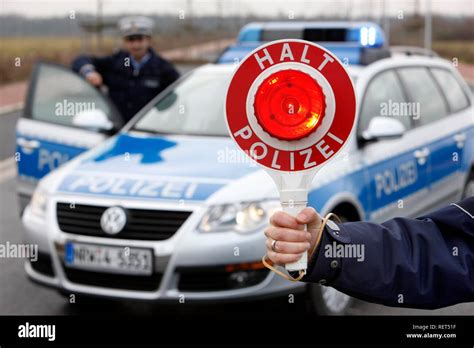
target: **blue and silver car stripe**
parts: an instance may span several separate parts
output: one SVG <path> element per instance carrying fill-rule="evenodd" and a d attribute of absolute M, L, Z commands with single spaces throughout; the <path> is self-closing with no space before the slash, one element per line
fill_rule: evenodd
<path fill-rule="evenodd" d="M 360 202 L 366 216 L 370 219 L 375 213 L 400 199 L 415 195 L 429 188 L 428 184 L 434 187 L 439 183 L 448 179 L 455 177 L 457 173 L 467 173 L 474 160 L 474 127 L 467 127 L 462 130 L 466 133 L 466 143 L 464 147 L 464 161 L 457 165 L 447 166 L 444 170 L 434 171 L 427 174 L 429 178 L 423 177 L 419 180 L 411 181 L 407 181 L 398 187 L 396 191 L 389 195 L 383 194 L 377 197 L 374 178 L 365 178 L 367 172 L 381 172 L 387 169 L 393 170 L 399 165 L 407 163 L 411 160 L 413 149 L 353 171 L 346 175 L 341 176 L 330 182 L 314 189 L 309 192 L 308 203 L 320 211 L 331 198 L 342 192 L 349 192 Z M 439 146 L 441 144 L 447 148 L 454 134 L 450 134 L 431 143 L 425 145 L 429 147 Z M 451 158 L 452 153 L 448 152 L 444 153 L 438 152 L 430 160 L 436 163 L 441 163 Z M 398 180 L 396 171 L 394 175 L 395 180 Z M 440 155 L 444 157 L 435 157 Z M 361 183 L 367 183 L 362 186 Z"/>

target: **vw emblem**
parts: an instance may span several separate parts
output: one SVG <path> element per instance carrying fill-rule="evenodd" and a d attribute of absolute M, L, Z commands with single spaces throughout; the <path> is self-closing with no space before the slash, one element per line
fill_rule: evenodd
<path fill-rule="evenodd" d="M 126 212 L 123 208 L 116 206 L 108 208 L 104 211 L 101 217 L 100 222 L 101 227 L 104 232 L 110 235 L 114 235 L 118 233 L 123 229 L 126 224 L 127 220 L 127 216 Z"/>

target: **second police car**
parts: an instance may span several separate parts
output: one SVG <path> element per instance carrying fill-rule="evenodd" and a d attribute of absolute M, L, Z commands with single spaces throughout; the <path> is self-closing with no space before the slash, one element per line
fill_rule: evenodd
<path fill-rule="evenodd" d="M 334 211 L 346 221 L 367 220 L 380 222 L 394 216 L 416 216 L 474 193 L 474 121 L 471 92 L 450 62 L 434 57 L 405 54 L 385 47 L 382 29 L 371 23 L 293 23 L 252 24 L 242 29 L 236 44 L 223 52 L 217 63 L 195 69 L 158 96 L 122 128 L 112 105 L 80 77 L 61 67 L 44 63 L 38 66 L 33 77 L 24 116 L 17 125 L 17 149 L 19 156 L 19 193 L 24 206 L 35 187 L 34 193 L 23 214 L 26 242 L 38 244 L 40 255 L 37 262 L 26 262 L 26 273 L 36 282 L 70 293 L 159 301 L 186 299 L 199 301 L 238 300 L 307 291 L 314 309 L 321 314 L 343 314 L 350 307 L 351 298 L 329 287 L 289 282 L 268 271 L 260 262 L 265 251 L 263 231 L 272 212 L 279 208 L 278 192 L 265 173 L 240 153 L 228 136 L 223 112 L 225 95 L 236 62 L 264 41 L 291 37 L 317 41 L 332 50 L 347 66 L 356 88 L 359 117 L 357 129 L 341 155 L 318 173 L 309 194 L 309 204 L 323 214 Z M 58 118 L 57 109 L 67 114 Z"/>

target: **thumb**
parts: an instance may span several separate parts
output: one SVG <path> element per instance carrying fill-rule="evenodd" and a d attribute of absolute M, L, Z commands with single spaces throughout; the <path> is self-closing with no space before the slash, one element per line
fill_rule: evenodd
<path fill-rule="evenodd" d="M 296 217 L 297 221 L 301 224 L 307 224 L 307 230 L 311 236 L 310 246 L 310 250 L 313 250 L 316 243 L 318 237 L 318 233 L 322 222 L 321 216 L 317 213 L 315 209 L 311 207 L 307 207 L 300 212 Z"/>
<path fill-rule="evenodd" d="M 308 207 L 304 209 L 296 216 L 298 223 L 307 225 L 307 231 L 314 235 L 318 232 L 322 221 L 321 217 L 319 215 L 314 208 L 310 207 Z"/>

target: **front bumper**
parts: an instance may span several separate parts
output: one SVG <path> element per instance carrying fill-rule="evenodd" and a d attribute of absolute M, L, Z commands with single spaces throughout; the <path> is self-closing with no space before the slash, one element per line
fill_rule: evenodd
<path fill-rule="evenodd" d="M 227 301 L 270 297 L 304 290 L 304 283 L 291 283 L 265 269 L 249 269 L 243 266 L 259 261 L 264 253 L 264 235 L 260 232 L 245 235 L 232 232 L 222 233 L 200 233 L 195 230 L 205 210 L 200 206 L 191 206 L 183 207 L 194 212 L 171 238 L 160 241 L 146 241 L 96 237 L 65 233 L 59 229 L 55 213 L 56 201 L 71 201 L 71 197 L 59 197 L 49 200 L 46 219 L 40 219 L 33 215 L 27 206 L 22 219 L 26 236 L 26 242 L 38 245 L 39 259 L 36 263 L 26 262 L 25 267 L 26 273 L 33 281 L 65 292 L 107 297 L 157 301 Z M 153 249 L 154 259 L 154 274 L 150 276 L 126 276 L 75 270 L 64 266 L 64 246 L 67 241 L 128 247 L 147 248 Z M 139 202 L 106 202 L 74 197 L 75 204 L 120 205 L 131 208 L 140 207 Z M 167 202 L 154 202 L 147 205 L 147 209 L 168 209 L 183 210 L 182 204 L 171 205 Z"/>

